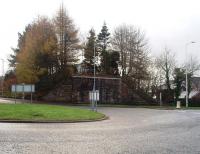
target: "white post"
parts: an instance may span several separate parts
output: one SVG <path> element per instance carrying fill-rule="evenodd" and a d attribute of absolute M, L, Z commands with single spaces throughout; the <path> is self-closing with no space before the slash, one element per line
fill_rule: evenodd
<path fill-rule="evenodd" d="M 181 102 L 179 101 L 177 101 L 177 105 L 176 108 L 179 109 L 181 108 Z"/>
<path fill-rule="evenodd" d="M 160 106 L 162 106 L 162 93 L 160 91 Z"/>
<path fill-rule="evenodd" d="M 186 62 L 186 108 L 188 108 L 188 74 L 187 61 L 187 48 L 189 44 L 197 43 L 193 41 L 192 41 L 188 43 L 185 45 Z"/>

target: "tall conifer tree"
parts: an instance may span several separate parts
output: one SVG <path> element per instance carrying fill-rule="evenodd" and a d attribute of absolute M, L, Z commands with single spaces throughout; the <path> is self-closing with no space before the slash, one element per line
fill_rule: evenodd
<path fill-rule="evenodd" d="M 110 32 L 109 34 L 108 29 L 106 23 L 103 24 L 105 25 L 103 25 L 100 33 L 99 33 L 97 42 L 99 55 L 101 59 L 101 72 L 108 74 L 109 74 L 110 70 L 110 66 L 109 68 L 110 63 L 108 49 L 110 42 L 109 43 L 110 36 Z"/>
<path fill-rule="evenodd" d="M 85 57 L 84 61 L 85 69 L 86 67 L 88 73 L 91 73 L 93 71 L 94 61 L 94 50 L 96 39 L 96 35 L 94 29 L 91 29 L 89 32 L 89 37 L 87 39 L 86 48 L 85 46 L 84 53 L 84 57 Z"/>

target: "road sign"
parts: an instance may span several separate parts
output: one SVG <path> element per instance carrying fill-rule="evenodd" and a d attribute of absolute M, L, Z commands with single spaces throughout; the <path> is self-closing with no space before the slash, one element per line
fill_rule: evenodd
<path fill-rule="evenodd" d="M 19 84 L 15 85 L 12 85 L 11 90 L 11 91 L 15 93 L 15 104 L 16 102 L 16 93 L 18 92 L 19 93 L 23 93 L 23 96 L 22 98 L 24 101 L 25 93 L 31 93 L 31 104 L 32 102 L 32 93 L 36 92 L 35 91 L 35 85 L 29 84 L 25 85 L 27 84 Z"/>
<path fill-rule="evenodd" d="M 35 85 L 27 84 L 28 85 L 22 84 L 18 84 L 16 85 L 12 85 L 11 91 L 14 92 L 24 92 L 28 93 L 35 92 Z"/>
<path fill-rule="evenodd" d="M 92 101 L 99 101 L 99 90 L 94 90 L 96 91 L 89 91 L 89 100 Z"/>

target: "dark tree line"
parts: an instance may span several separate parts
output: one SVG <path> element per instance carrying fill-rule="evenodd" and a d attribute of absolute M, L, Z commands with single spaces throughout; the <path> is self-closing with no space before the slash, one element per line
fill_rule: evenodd
<path fill-rule="evenodd" d="M 16 82 L 21 83 L 34 83 L 40 87 L 44 86 L 44 82 L 48 86 L 66 79 L 76 73 L 78 72 L 76 66 L 78 63 L 80 50 L 84 52 L 84 59 L 81 66 L 83 67 L 84 73 L 90 75 L 93 71 L 94 61 L 97 69 L 97 74 L 101 75 L 116 76 L 121 76 L 127 83 L 130 87 L 136 90 L 141 89 L 148 91 L 150 80 L 150 74 L 149 67 L 150 61 L 148 45 L 144 34 L 140 29 L 130 25 L 121 25 L 114 29 L 113 33 L 110 33 L 105 22 L 97 36 L 95 30 L 91 29 L 89 32 L 86 42 L 81 42 L 79 38 L 78 31 L 71 17 L 67 13 L 66 9 L 65 9 L 62 4 L 54 18 L 50 19 L 46 17 L 39 17 L 29 24 L 28 24 L 23 32 L 18 34 L 18 46 L 13 49 L 13 53 L 10 57 L 9 60 L 12 71 L 16 76 Z M 94 49 L 96 53 L 94 58 Z"/>

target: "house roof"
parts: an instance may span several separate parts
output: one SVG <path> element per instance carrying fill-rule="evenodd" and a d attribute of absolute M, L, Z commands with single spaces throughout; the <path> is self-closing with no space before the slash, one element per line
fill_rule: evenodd
<path fill-rule="evenodd" d="M 199 93 L 200 93 L 200 91 L 194 90 L 192 90 L 189 95 L 189 99 L 195 96 Z M 184 99 L 186 96 L 186 91 L 182 91 L 179 97 L 180 99 Z"/>

